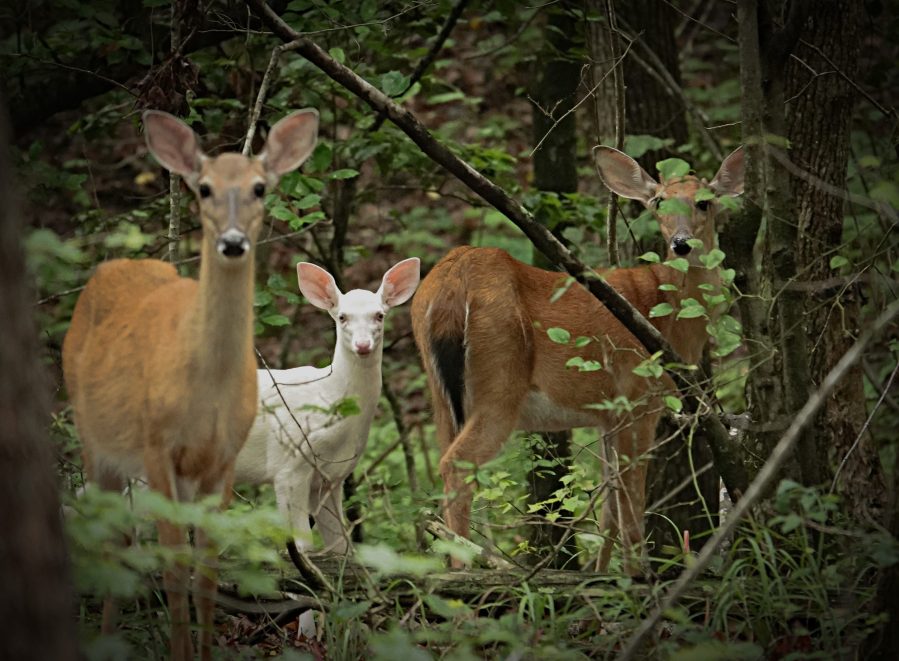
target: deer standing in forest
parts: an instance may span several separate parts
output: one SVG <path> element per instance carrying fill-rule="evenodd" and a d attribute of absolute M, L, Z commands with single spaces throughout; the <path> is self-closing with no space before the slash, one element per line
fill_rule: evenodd
<path fill-rule="evenodd" d="M 278 507 L 292 527 L 297 548 L 303 550 L 311 547 L 310 515 L 314 517 L 327 551 L 344 554 L 349 550 L 349 534 L 343 513 L 343 483 L 354 469 L 365 448 L 382 387 L 383 326 L 388 310 L 407 301 L 418 287 L 420 264 L 419 258 L 409 258 L 396 264 L 386 272 L 377 293 L 359 289 L 341 293 L 332 275 L 316 265 L 302 262 L 297 264 L 299 288 L 309 302 L 330 314 L 336 325 L 336 340 L 332 364 L 327 367 L 304 366 L 286 370 L 258 370 L 259 410 L 246 444 L 237 459 L 236 478 L 237 482 L 273 483 Z M 343 417 L 333 409 L 348 398 L 355 398 L 359 411 Z"/>
<path fill-rule="evenodd" d="M 468 537 L 474 484 L 466 479 L 472 469 L 494 458 L 513 430 L 551 432 L 596 425 L 626 461 L 617 490 L 605 499 L 601 527 L 610 534 L 600 556 L 600 569 L 606 570 L 613 539 L 620 529 L 627 573 L 640 571 L 635 552 L 642 543 L 647 453 L 653 448 L 656 425 L 664 408 L 661 397 L 675 388 L 667 374 L 658 379 L 639 376 L 632 371 L 649 357 L 644 347 L 613 315 L 582 286 L 567 286 L 565 275 L 534 268 L 497 249 L 464 247 L 449 252 L 424 279 L 412 304 L 413 332 L 427 373 L 441 455 L 440 470 L 445 486 L 445 514 L 447 525 L 457 534 Z M 639 201 L 657 218 L 672 258 L 685 258 L 690 266 L 684 271 L 662 264 L 608 270 L 602 276 L 645 316 L 659 303 L 668 303 L 674 312 L 650 320 L 673 348 L 689 364 L 699 361 L 707 339 L 706 318 L 677 318 L 682 303 L 690 299 L 700 302 L 720 288 L 719 272 L 705 267 L 699 258 L 715 246 L 715 220 L 719 197 L 740 195 L 743 189 L 743 151 L 738 148 L 725 159 L 711 183 L 688 174 L 658 183 L 630 157 L 610 147 L 598 147 L 596 160 L 604 183 L 615 194 Z M 567 330 L 572 341 L 559 343 L 547 335 L 552 327 Z"/>
<path fill-rule="evenodd" d="M 256 366 L 253 347 L 254 247 L 264 216 L 263 196 L 275 187 L 281 175 L 298 167 L 311 153 L 317 140 L 318 113 L 305 109 L 287 116 L 271 128 L 263 153 L 252 158 L 230 152 L 212 158 L 202 153 L 196 133 L 177 118 L 159 111 L 146 111 L 143 118 L 148 149 L 169 172 L 180 174 L 197 197 L 203 233 L 199 281 L 180 277 L 172 264 L 156 260 L 116 260 L 100 265 L 80 296 L 63 347 L 64 375 L 81 441 L 87 476 L 105 490 L 122 491 L 126 479 L 144 475 L 150 487 L 175 501 L 191 501 L 202 495 L 221 494 L 222 508 L 227 506 L 231 493 L 235 460 L 255 417 L 257 405 Z M 193 657 L 188 596 L 190 566 L 178 561 L 163 573 L 171 622 L 171 658 L 182 661 Z M 194 600 L 200 632 L 201 659 L 211 659 L 214 607 L 217 586 L 212 545 L 203 530 L 195 530 L 196 548 L 207 552 L 210 566 L 197 567 Z M 160 545 L 178 548 L 188 540 L 184 527 L 161 519 L 157 522 Z M 109 634 L 114 626 L 115 606 L 109 598 L 104 606 L 103 631 Z"/>

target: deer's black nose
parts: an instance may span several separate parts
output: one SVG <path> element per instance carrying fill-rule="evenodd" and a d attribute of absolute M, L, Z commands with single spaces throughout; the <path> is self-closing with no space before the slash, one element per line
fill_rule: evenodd
<path fill-rule="evenodd" d="M 689 241 L 688 237 L 679 236 L 672 239 L 671 246 L 673 252 L 679 256 L 685 256 L 691 252 L 691 247 L 688 242 Z"/>
<path fill-rule="evenodd" d="M 250 246 L 249 241 L 246 235 L 238 230 L 230 229 L 221 235 L 217 241 L 216 246 L 219 253 L 223 256 L 229 258 L 239 258 L 249 251 Z"/>

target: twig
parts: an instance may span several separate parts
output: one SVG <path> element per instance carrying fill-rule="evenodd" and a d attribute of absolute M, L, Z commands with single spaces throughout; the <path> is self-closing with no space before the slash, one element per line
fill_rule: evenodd
<path fill-rule="evenodd" d="M 455 543 L 475 552 L 479 558 L 483 560 L 490 566 L 495 569 L 513 569 L 514 565 L 494 553 L 470 540 L 458 535 L 443 524 L 435 520 L 431 519 L 425 523 L 426 530 L 438 538 Z"/>
<path fill-rule="evenodd" d="M 792 454 L 794 446 L 804 428 L 813 420 L 815 414 L 844 375 L 861 357 L 866 346 L 899 312 L 899 301 L 895 301 L 887 307 L 844 355 L 827 375 L 818 389 L 809 398 L 797 414 L 789 428 L 773 449 L 770 456 L 745 493 L 728 515 L 725 523 L 705 545 L 693 564 L 684 571 L 652 614 L 643 621 L 628 641 L 619 658 L 622 661 L 633 659 L 642 641 L 658 623 L 665 612 L 673 608 L 692 582 L 704 571 L 724 540 L 731 535 L 741 520 L 761 497 L 784 463 Z"/>
<path fill-rule="evenodd" d="M 624 79 L 622 68 L 624 64 L 617 64 L 613 69 L 614 101 L 615 105 L 614 120 L 614 132 L 615 148 L 623 151 L 626 114 L 626 103 Z M 617 220 L 618 204 L 617 195 L 610 192 L 607 210 L 607 249 L 611 267 L 616 267 L 620 264 L 617 240 Z M 613 60 L 617 60 L 617 46 L 618 42 L 617 23 L 613 0 L 606 0 L 606 4 L 609 27 L 609 37 L 610 49 Z"/>
<path fill-rule="evenodd" d="M 537 16 L 541 7 L 537 7 L 510 38 L 497 46 L 463 57 L 461 61 L 468 61 L 488 56 L 496 53 L 514 43 L 525 31 Z"/>
<path fill-rule="evenodd" d="M 869 103 L 886 117 L 891 118 L 895 121 L 897 118 L 897 111 L 893 108 L 886 108 L 875 99 L 859 84 L 857 80 L 849 76 L 828 57 L 818 46 L 803 39 L 799 39 L 799 43 L 812 50 L 817 54 L 843 78 L 848 84 L 859 92 Z M 793 54 L 792 57 L 798 61 L 802 62 L 802 60 Z"/>
<path fill-rule="evenodd" d="M 253 140 L 258 122 L 271 80 L 274 71 L 280 58 L 281 54 L 291 49 L 293 45 L 289 43 L 279 45 L 273 49 L 270 60 L 262 79 L 257 95 L 256 101 L 250 115 L 248 128 L 243 147 L 241 153 L 245 156 L 249 156 Z"/>
<path fill-rule="evenodd" d="M 842 460 L 836 471 L 830 488 L 829 493 L 833 493 L 836 488 L 839 478 L 841 472 L 845 466 L 850 456 L 855 450 L 869 426 L 871 421 L 878 410 L 883 403 L 896 375 L 899 370 L 899 362 L 890 375 L 890 376 L 877 402 L 866 419 L 862 427 L 852 445 Z"/>
<path fill-rule="evenodd" d="M 11 56 L 22 57 L 50 67 L 54 67 L 75 72 L 94 77 L 120 89 L 132 96 L 136 97 L 137 95 L 131 88 L 115 80 L 100 74 L 95 71 L 79 67 L 66 64 L 59 61 L 47 61 L 43 59 L 24 52 L 11 53 Z"/>
<path fill-rule="evenodd" d="M 408 92 L 412 87 L 423 75 L 436 58 L 468 3 L 468 0 L 458 0 L 451 10 L 434 43 L 425 56 L 419 63 L 414 70 L 406 87 L 399 93 L 393 96 L 393 98 L 400 98 Z M 381 115 L 375 123 L 379 126 L 384 122 L 385 116 Z"/>
<path fill-rule="evenodd" d="M 382 391 L 390 406 L 395 425 L 399 434 L 398 443 L 402 445 L 409 486 L 413 499 L 419 492 L 419 488 L 416 471 L 414 456 L 409 437 L 409 430 L 403 419 L 403 413 L 398 398 L 391 387 L 386 374 L 382 374 Z M 416 520 L 415 525 L 416 542 L 419 549 L 424 551 L 425 547 L 421 525 Z"/>
<path fill-rule="evenodd" d="M 609 71 L 604 74 L 583 97 L 569 108 L 558 118 L 552 117 L 551 113 L 545 113 L 554 119 L 554 123 L 545 133 L 538 142 L 536 146 L 531 150 L 530 155 L 532 155 L 540 149 L 543 143 L 558 124 L 569 115 L 576 112 L 581 105 L 588 99 L 592 97 L 595 92 L 602 83 L 609 75 L 613 75 L 616 70 L 627 56 L 634 41 L 629 41 L 628 45 L 618 59 L 614 60 L 612 66 Z"/>
<path fill-rule="evenodd" d="M 170 171 L 169 188 L 169 199 L 170 203 L 168 233 L 168 261 L 173 264 L 177 263 L 180 235 L 181 176 Z M 173 59 L 181 51 L 181 18 L 179 10 L 180 2 L 173 2 L 171 8 L 171 49 Z"/>
<path fill-rule="evenodd" d="M 170 205 L 169 214 L 169 223 L 167 236 L 168 244 L 168 261 L 174 265 L 178 264 L 178 251 L 180 239 L 180 230 L 181 176 L 174 173 L 170 173 L 169 190 Z"/>

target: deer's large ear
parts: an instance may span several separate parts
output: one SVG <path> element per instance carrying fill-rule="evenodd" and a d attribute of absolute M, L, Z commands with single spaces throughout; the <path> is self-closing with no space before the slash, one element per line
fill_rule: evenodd
<path fill-rule="evenodd" d="M 420 281 L 420 258 L 413 257 L 399 262 L 389 269 L 385 274 L 378 292 L 386 306 L 393 307 L 403 304 L 413 295 Z"/>
<path fill-rule="evenodd" d="M 169 171 L 183 176 L 192 188 L 196 182 L 202 162 L 206 158 L 199 146 L 199 141 L 194 131 L 181 120 L 166 112 L 155 110 L 146 110 L 143 115 L 146 143 L 149 150 L 160 164 Z"/>
<path fill-rule="evenodd" d="M 316 145 L 319 120 L 319 113 L 314 109 L 304 109 L 292 113 L 283 118 L 271 128 L 263 151 L 259 156 L 267 172 L 274 177 L 278 177 L 297 168 L 310 156 Z"/>
<path fill-rule="evenodd" d="M 711 190 L 720 196 L 734 196 L 742 194 L 744 190 L 744 151 L 742 146 L 736 149 L 729 155 L 725 158 L 713 180 L 708 184 Z"/>
<path fill-rule="evenodd" d="M 300 290 L 310 303 L 321 309 L 330 311 L 339 304 L 340 292 L 332 275 L 322 268 L 310 263 L 301 262 L 296 265 Z"/>
<path fill-rule="evenodd" d="M 659 185 L 634 159 L 618 150 L 607 146 L 599 146 L 594 149 L 596 161 L 602 180 L 611 191 L 623 197 L 640 201 L 646 204 L 655 196 Z"/>

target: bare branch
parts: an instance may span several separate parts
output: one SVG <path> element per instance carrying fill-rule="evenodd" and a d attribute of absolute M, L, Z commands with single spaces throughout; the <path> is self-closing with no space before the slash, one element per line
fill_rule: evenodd
<path fill-rule="evenodd" d="M 705 570 L 722 542 L 732 534 L 742 519 L 761 497 L 793 451 L 801 433 L 812 420 L 831 392 L 849 370 L 861 357 L 868 343 L 899 314 L 899 301 L 893 301 L 864 332 L 827 375 L 818 390 L 812 393 L 804 405 L 799 411 L 788 429 L 775 446 L 770 456 L 749 487 L 743 497 L 729 514 L 725 523 L 706 544 L 693 564 L 684 571 L 652 614 L 644 620 L 628 641 L 618 659 L 625 661 L 635 658 L 642 641 L 660 621 L 664 613 L 674 607 L 693 581 Z"/>

